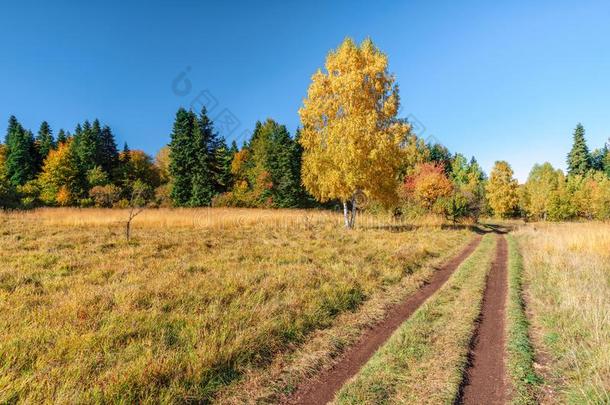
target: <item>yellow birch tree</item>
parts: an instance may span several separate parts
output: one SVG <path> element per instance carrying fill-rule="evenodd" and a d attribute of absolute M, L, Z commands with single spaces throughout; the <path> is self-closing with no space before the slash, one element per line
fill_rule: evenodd
<path fill-rule="evenodd" d="M 341 200 L 344 209 L 345 225 L 348 229 L 354 226 L 357 206 L 361 198 L 370 198 L 385 203 L 395 201 L 398 183 L 397 173 L 401 163 L 401 144 L 409 130 L 409 125 L 397 118 L 399 103 L 398 88 L 392 75 L 388 73 L 388 58 L 368 38 L 359 45 L 347 38 L 336 50 L 332 50 L 326 58 L 325 71 L 319 70 L 314 74 L 302 107 L 299 112 L 303 128 L 299 142 L 303 147 L 302 170 L 302 181 L 307 190 L 321 202 L 333 199 Z"/>
<path fill-rule="evenodd" d="M 518 187 L 518 182 L 513 176 L 513 170 L 507 162 L 503 161 L 496 161 L 492 170 L 486 189 L 489 205 L 492 209 L 495 215 L 499 217 L 507 217 L 515 213 L 518 207 L 519 200 Z"/>

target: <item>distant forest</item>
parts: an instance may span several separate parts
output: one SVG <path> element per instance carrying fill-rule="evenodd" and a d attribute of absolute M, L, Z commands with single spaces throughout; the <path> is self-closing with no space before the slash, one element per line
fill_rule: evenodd
<path fill-rule="evenodd" d="M 271 119 L 257 123 L 249 140 L 242 145 L 228 144 L 214 129 L 214 124 L 204 108 L 199 114 L 181 108 L 176 113 L 170 143 L 161 149 L 154 158 L 139 150 L 117 146 L 112 130 L 98 121 L 85 121 L 70 132 L 61 129 L 55 134 L 47 122 L 42 122 L 36 134 L 22 126 L 14 115 L 10 117 L 4 143 L 0 145 L 0 207 L 7 209 L 28 209 L 42 206 L 125 207 L 140 205 L 155 207 L 204 207 L 209 206 L 287 208 L 334 207 L 340 201 L 317 202 L 302 184 L 302 148 L 299 129 L 292 137 L 285 126 Z M 522 217 L 533 220 L 610 219 L 610 154 L 608 144 L 591 151 L 587 145 L 583 126 L 578 124 L 573 133 L 573 146 L 567 157 L 567 174 L 547 163 L 534 165 L 525 184 L 519 185 L 509 164 L 499 160 L 487 177 L 474 157 L 469 159 L 459 153 L 452 153 L 440 144 L 427 144 L 409 131 L 401 145 L 399 185 L 390 204 L 370 198 L 360 204 L 359 210 L 388 211 L 397 216 L 413 217 L 433 213 L 454 220 L 492 215 L 503 217 Z"/>

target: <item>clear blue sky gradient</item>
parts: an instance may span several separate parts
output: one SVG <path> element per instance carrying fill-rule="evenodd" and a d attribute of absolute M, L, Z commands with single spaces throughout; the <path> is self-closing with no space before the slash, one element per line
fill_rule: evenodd
<path fill-rule="evenodd" d="M 59 128 L 73 129 L 76 122 L 97 117 L 114 129 L 120 143 L 127 140 L 132 148 L 139 148 L 153 154 L 168 141 L 175 112 L 179 106 L 188 107 L 198 95 L 203 94 L 195 104 L 207 103 L 214 116 L 225 123 L 218 126 L 229 139 L 240 139 L 257 121 L 272 117 L 294 131 L 299 124 L 298 113 L 312 73 L 323 64 L 326 53 L 348 36 L 360 41 L 369 35 L 389 57 L 391 69 L 400 85 L 404 115 L 418 120 L 425 128 L 424 139 L 433 136 L 453 151 L 476 156 L 488 173 L 495 160 L 509 160 L 522 182 L 534 163 L 548 161 L 563 169 L 576 122 L 584 123 L 590 148 L 602 146 L 610 135 L 610 3 L 585 1 L 441 2 L 290 2 L 286 1 L 242 2 L 168 1 L 3 2 L 0 8 L 0 117 L 3 129 L 10 114 L 16 115 L 26 127 L 36 130 L 42 120 L 48 120 L 56 133 Z M 184 71 L 191 88 L 183 81 L 173 82 Z"/>

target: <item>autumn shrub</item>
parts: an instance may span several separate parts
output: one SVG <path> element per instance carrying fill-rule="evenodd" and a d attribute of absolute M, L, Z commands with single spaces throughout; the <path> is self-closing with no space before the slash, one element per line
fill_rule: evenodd
<path fill-rule="evenodd" d="M 96 207 L 101 207 L 106 208 L 111 207 L 119 200 L 121 189 L 115 185 L 109 184 L 102 186 L 96 186 L 91 189 L 89 193 L 90 198 L 92 198 Z"/>
<path fill-rule="evenodd" d="M 403 187 L 402 195 L 405 199 L 416 203 L 428 212 L 440 213 L 444 213 L 444 206 L 443 199 L 449 198 L 452 194 L 454 188 L 452 183 L 446 175 L 442 166 L 434 163 L 427 162 L 427 163 L 418 164 L 415 169 L 413 174 L 406 177 Z"/>

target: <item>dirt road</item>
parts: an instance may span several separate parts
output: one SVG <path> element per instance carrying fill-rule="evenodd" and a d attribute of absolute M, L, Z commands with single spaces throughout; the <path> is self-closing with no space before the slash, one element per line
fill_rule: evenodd
<path fill-rule="evenodd" d="M 419 307 L 423 303 L 441 287 L 462 262 L 473 252 L 482 238 L 478 235 L 466 248 L 436 271 L 429 282 L 401 303 L 390 309 L 386 318 L 362 336 L 360 340 L 346 351 L 332 368 L 319 374 L 316 378 L 303 383 L 292 396 L 283 403 L 292 404 L 324 404 L 332 400 L 335 394 L 347 380 L 356 374 L 375 352 L 405 320 L 409 318 Z"/>
<path fill-rule="evenodd" d="M 505 325 L 505 307 L 507 292 L 507 243 L 504 236 L 499 235 L 496 254 L 491 271 L 488 277 L 478 326 L 473 339 L 473 344 L 470 356 L 470 364 L 466 372 L 463 388 L 458 402 L 464 404 L 504 404 L 506 400 L 506 386 L 504 369 Z"/>

